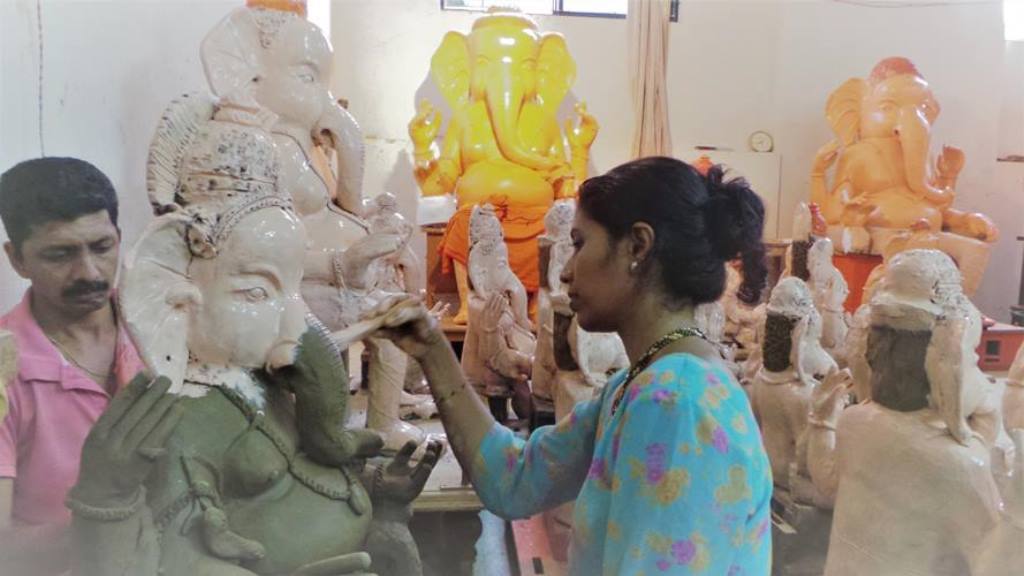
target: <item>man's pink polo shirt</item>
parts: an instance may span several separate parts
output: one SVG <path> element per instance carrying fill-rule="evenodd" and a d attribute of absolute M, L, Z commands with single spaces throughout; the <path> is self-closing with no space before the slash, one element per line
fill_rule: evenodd
<path fill-rule="evenodd" d="M 82 445 L 91 427 L 108 405 L 111 396 L 83 371 L 68 361 L 47 338 L 32 315 L 30 306 L 31 290 L 28 290 L 20 303 L 0 320 L 0 326 L 14 334 L 18 356 L 18 373 L 8 387 L 9 411 L 0 428 L 0 477 L 14 478 L 12 515 L 16 521 L 29 524 L 66 524 L 71 518 L 64 504 L 65 496 L 77 480 Z M 118 389 L 127 384 L 143 365 L 123 326 L 119 330 L 116 348 L 115 379 Z"/>

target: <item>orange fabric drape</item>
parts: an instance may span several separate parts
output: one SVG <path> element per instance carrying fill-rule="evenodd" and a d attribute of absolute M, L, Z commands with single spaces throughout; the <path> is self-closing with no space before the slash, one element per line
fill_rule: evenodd
<path fill-rule="evenodd" d="M 538 236 L 544 232 L 544 217 L 548 209 L 543 206 L 525 206 L 508 203 L 504 197 L 493 197 L 487 201 L 492 204 L 502 224 L 505 242 L 508 249 L 510 266 L 515 274 L 523 283 L 527 291 L 532 293 L 538 290 L 540 277 Z M 441 257 L 443 273 L 450 271 L 453 260 L 465 265 L 468 261 L 469 241 L 469 221 L 474 205 L 467 205 L 460 208 L 449 221 L 442 239 L 438 247 Z"/>
<path fill-rule="evenodd" d="M 634 157 L 657 155 L 673 155 L 668 111 L 667 70 L 671 0 L 630 0 L 628 8 L 630 60 L 633 73 L 632 81 L 635 119 L 632 153 Z"/>

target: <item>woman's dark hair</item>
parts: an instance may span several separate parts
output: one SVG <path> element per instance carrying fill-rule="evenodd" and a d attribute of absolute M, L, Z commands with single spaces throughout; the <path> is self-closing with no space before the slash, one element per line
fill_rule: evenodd
<path fill-rule="evenodd" d="M 724 291 L 726 279 L 725 263 L 738 257 L 742 260 L 743 281 L 738 295 L 741 300 L 752 304 L 758 302 L 766 281 L 765 249 L 762 241 L 764 214 L 763 202 L 742 178 L 725 180 L 725 170 L 719 165 L 713 166 L 704 177 L 693 167 L 679 160 L 666 157 L 646 157 L 623 164 L 602 175 L 586 180 L 579 190 L 579 206 L 585 215 L 605 228 L 613 241 L 626 236 L 636 222 L 645 222 L 653 228 L 656 240 L 651 256 L 659 263 L 664 286 L 674 298 L 696 305 L 717 300 Z"/>
<path fill-rule="evenodd" d="M 0 218 L 15 249 L 20 250 L 22 244 L 29 236 L 33 227 L 57 220 L 70 221 L 103 209 L 107 212 L 112 223 L 116 226 L 118 218 L 118 202 L 115 190 L 109 179 L 97 168 L 88 162 L 74 158 L 46 157 L 21 162 L 0 175 Z"/>

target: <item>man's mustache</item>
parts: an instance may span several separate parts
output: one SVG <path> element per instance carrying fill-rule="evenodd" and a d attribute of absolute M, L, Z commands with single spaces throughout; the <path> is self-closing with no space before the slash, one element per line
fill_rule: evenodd
<path fill-rule="evenodd" d="M 92 281 L 81 280 L 74 283 L 62 291 L 62 297 L 67 298 L 72 298 L 92 294 L 98 292 L 104 292 L 109 291 L 110 287 L 109 282 L 100 280 Z"/>

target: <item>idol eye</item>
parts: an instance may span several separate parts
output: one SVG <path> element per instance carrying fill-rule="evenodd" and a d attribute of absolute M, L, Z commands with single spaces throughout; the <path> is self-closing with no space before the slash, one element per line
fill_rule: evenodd
<path fill-rule="evenodd" d="M 245 298 L 251 302 L 259 302 L 263 301 L 267 299 L 269 295 L 266 289 L 262 287 L 254 287 L 248 289 L 244 291 Z"/>

